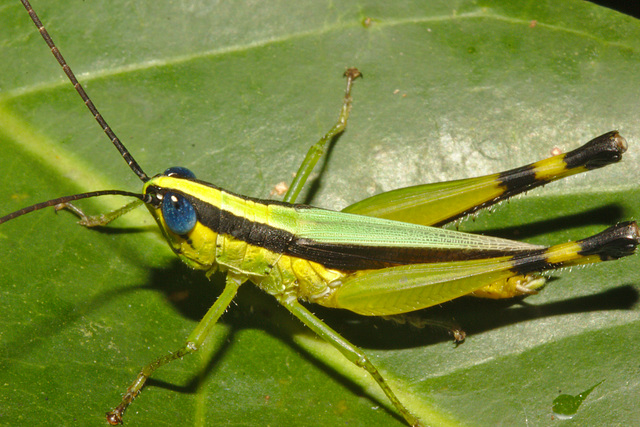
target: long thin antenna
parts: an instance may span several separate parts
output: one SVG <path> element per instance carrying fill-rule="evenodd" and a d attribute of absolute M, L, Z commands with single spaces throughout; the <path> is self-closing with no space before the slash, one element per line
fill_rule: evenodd
<path fill-rule="evenodd" d="M 57 198 L 26 207 L 0 218 L 0 224 L 8 221 L 28 213 L 49 207 L 67 203 L 78 200 L 107 195 L 118 195 L 137 198 L 144 201 L 144 195 L 118 190 L 102 190 L 100 191 L 96 191 Z"/>
<path fill-rule="evenodd" d="M 68 65 L 34 10 L 31 6 L 28 0 L 21 0 L 29 15 L 54 56 L 80 96 L 98 123 L 134 173 L 145 183 L 149 178 L 132 156 L 113 131 L 99 112 L 81 85 Z"/>

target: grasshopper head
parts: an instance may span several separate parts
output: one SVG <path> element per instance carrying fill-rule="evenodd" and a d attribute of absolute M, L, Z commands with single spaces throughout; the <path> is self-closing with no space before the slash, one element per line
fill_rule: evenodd
<path fill-rule="evenodd" d="M 181 167 L 173 167 L 145 182 L 143 190 L 145 204 L 158 224 L 165 238 L 173 250 L 185 263 L 193 268 L 209 270 L 215 267 L 215 247 L 218 234 L 202 223 L 203 216 L 207 215 L 202 208 L 211 202 L 212 193 L 216 194 L 216 188 L 196 180 L 194 174 L 188 169 Z"/>

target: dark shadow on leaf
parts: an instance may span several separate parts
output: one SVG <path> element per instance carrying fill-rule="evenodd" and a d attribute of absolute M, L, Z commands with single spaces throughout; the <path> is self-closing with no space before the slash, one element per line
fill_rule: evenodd
<path fill-rule="evenodd" d="M 327 148 L 325 153 L 314 170 L 313 174 L 316 178 L 311 178 L 307 182 L 305 186 L 308 189 L 306 194 L 302 194 L 303 199 L 295 202 L 309 204 L 320 189 L 321 183 L 322 182 L 321 178 L 324 174 L 327 164 L 329 164 L 335 143 L 339 140 L 342 134 L 339 134 L 332 138 L 327 144 Z"/>
<path fill-rule="evenodd" d="M 145 387 L 156 387 L 166 389 L 172 391 L 189 394 L 196 394 L 204 380 L 209 376 L 217 364 L 222 360 L 233 345 L 235 333 L 235 328 L 232 328 L 224 341 L 224 344 L 216 349 L 208 362 L 206 367 L 199 372 L 198 372 L 184 385 L 180 385 L 156 379 L 152 376 L 148 380 Z M 174 361 L 174 363 L 180 363 L 175 361 Z"/>
<path fill-rule="evenodd" d="M 610 204 L 605 206 L 595 208 L 578 213 L 560 216 L 510 227 L 490 228 L 481 230 L 483 234 L 517 240 L 530 238 L 547 234 L 576 228 L 606 224 L 601 231 L 608 227 L 624 220 L 624 209 L 620 206 L 616 204 Z M 465 227 L 460 227 L 461 232 Z M 589 237 L 585 235 L 581 237 Z"/>
<path fill-rule="evenodd" d="M 484 301 L 470 298 L 460 301 L 460 307 L 452 307 L 452 312 L 461 323 L 467 325 L 466 330 L 471 334 L 480 333 L 508 325 L 526 321 L 574 313 L 584 313 L 600 311 L 630 310 L 637 304 L 639 297 L 638 289 L 631 285 L 624 285 L 596 294 L 583 296 L 537 305 L 527 303 L 526 299 L 521 300 L 515 305 L 510 305 L 508 301 L 492 300 Z M 471 317 L 469 312 L 476 312 Z"/>
<path fill-rule="evenodd" d="M 524 299 L 498 300 L 491 300 L 468 297 L 456 300 L 415 313 L 423 318 L 435 320 L 439 322 L 453 322 L 458 325 L 467 333 L 467 337 L 517 323 L 543 318 L 574 313 L 583 313 L 599 311 L 630 310 L 638 303 L 640 293 L 634 285 L 625 285 L 597 294 L 578 297 L 539 305 L 529 304 Z M 316 309 L 316 313 L 327 320 L 331 324 L 346 338 L 350 340 L 356 345 L 372 349 L 387 350 L 418 347 L 432 345 L 440 342 L 453 341 L 445 329 L 428 327 L 420 329 L 407 325 L 401 325 L 378 318 L 364 318 L 358 322 L 357 316 L 341 310 L 337 315 L 331 315 L 327 309 Z"/>
<path fill-rule="evenodd" d="M 152 271 L 149 281 L 145 286 L 146 288 L 163 293 L 168 301 L 185 317 L 194 321 L 200 321 L 222 291 L 224 287 L 224 275 L 217 273 L 212 276 L 210 281 L 201 271 L 195 271 L 189 268 L 176 258 L 166 269 L 156 269 Z M 220 319 L 224 322 L 224 316 Z"/>
<path fill-rule="evenodd" d="M 95 231 L 107 235 L 132 235 L 153 232 L 158 232 L 158 227 L 154 224 L 148 226 L 132 227 L 117 227 L 109 225 L 105 226 L 101 226 L 89 228 L 89 230 Z"/>

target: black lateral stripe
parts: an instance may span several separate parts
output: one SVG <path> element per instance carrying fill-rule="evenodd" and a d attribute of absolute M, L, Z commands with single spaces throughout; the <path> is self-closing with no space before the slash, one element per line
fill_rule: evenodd
<path fill-rule="evenodd" d="M 273 227 L 268 225 L 247 220 L 246 218 L 235 215 L 187 194 L 181 193 L 192 203 L 197 213 L 198 219 L 202 224 L 215 232 L 228 235 L 252 245 L 260 247 L 276 253 L 283 253 L 295 236 L 287 231 Z"/>
<path fill-rule="evenodd" d="M 297 238 L 288 249 L 287 253 L 297 257 L 318 262 L 328 268 L 350 271 L 369 269 L 377 269 L 395 266 L 411 264 L 472 260 L 514 255 L 514 251 L 484 250 L 468 250 L 437 248 L 403 247 L 383 247 L 322 243 L 309 239 Z M 521 253 L 530 252 L 529 249 Z"/>
<path fill-rule="evenodd" d="M 455 249 L 383 247 L 322 243 L 311 239 L 299 238 L 290 232 L 261 223 L 253 222 L 200 200 L 188 194 L 180 193 L 192 203 L 202 224 L 216 232 L 228 235 L 252 245 L 277 253 L 289 255 L 316 262 L 328 268 L 350 271 L 366 269 L 378 269 L 392 266 L 419 263 L 456 261 L 514 255 L 513 251 L 486 250 L 482 251 L 477 250 L 469 251 Z M 267 201 L 251 200 L 263 203 L 270 203 Z"/>

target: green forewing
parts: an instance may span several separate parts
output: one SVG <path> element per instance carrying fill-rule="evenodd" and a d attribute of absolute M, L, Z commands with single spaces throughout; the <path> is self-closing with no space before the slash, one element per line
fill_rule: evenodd
<path fill-rule="evenodd" d="M 400 247 L 405 248 L 414 247 L 477 250 L 520 251 L 530 249 L 539 249 L 541 246 L 476 234 L 463 233 L 444 229 L 394 221 L 371 217 L 335 212 L 321 209 L 307 208 L 298 208 L 297 212 L 299 216 L 295 233 L 298 237 L 311 239 L 319 242 L 352 245 L 361 245 L 379 247 Z"/>

